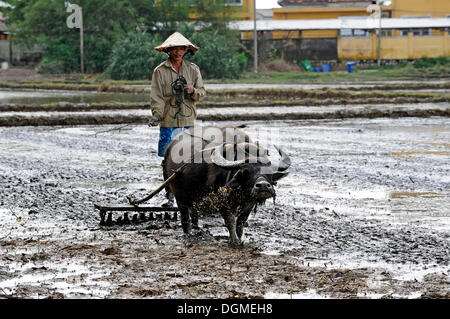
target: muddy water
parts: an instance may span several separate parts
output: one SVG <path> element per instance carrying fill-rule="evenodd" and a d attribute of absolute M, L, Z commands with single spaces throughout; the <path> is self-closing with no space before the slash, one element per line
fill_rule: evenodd
<path fill-rule="evenodd" d="M 330 83 L 304 84 L 285 84 L 263 83 L 216 83 L 218 84 L 210 83 L 205 84 L 206 89 L 212 90 L 255 89 L 302 89 L 309 90 L 330 88 L 331 89 L 351 88 L 358 89 L 365 88 L 369 89 L 389 85 L 423 85 L 423 82 L 419 81 L 406 81 L 402 80 L 402 81 L 364 82 L 359 83 L 351 82 Z M 427 83 L 430 84 L 442 85 L 448 83 L 447 79 L 442 80 L 435 80 Z"/>
<path fill-rule="evenodd" d="M 74 91 L 48 90 L 0 90 L 0 104 L 10 103 L 21 104 L 43 104 L 63 102 L 76 103 L 91 103 L 114 102 L 147 102 L 149 98 L 147 94 L 115 93 L 109 93 Z"/>
<path fill-rule="evenodd" d="M 449 291 L 450 219 L 450 126 L 447 118 L 407 118 L 403 119 L 372 119 L 246 122 L 248 132 L 259 140 L 281 145 L 290 155 L 293 163 L 290 175 L 278 182 L 276 203 L 269 201 L 249 218 L 249 225 L 244 234 L 245 245 L 268 256 L 261 260 L 252 255 L 239 258 L 254 265 L 265 260 L 270 264 L 259 264 L 264 273 L 274 272 L 272 258 L 283 258 L 292 267 L 305 267 L 312 281 L 299 288 L 292 282 L 277 285 L 267 278 L 253 286 L 224 277 L 225 282 L 232 282 L 244 288 L 245 296 L 255 295 L 273 297 L 281 296 L 294 287 L 302 295 L 348 297 L 333 281 L 325 288 L 317 285 L 329 271 L 332 278 L 343 269 L 349 270 L 350 281 L 364 288 L 351 288 L 354 296 L 380 296 L 395 293 L 397 297 L 417 297 L 427 292 L 443 296 Z M 144 125 L 135 125 L 118 130 L 105 132 L 118 126 L 48 127 L 24 127 L 0 128 L 0 211 L 4 224 L 0 231 L 1 269 L 0 286 L 5 292 L 28 296 L 56 293 L 66 296 L 121 297 L 133 294 L 130 287 L 141 287 L 145 293 L 155 278 L 164 277 L 164 285 L 145 296 L 178 297 L 223 295 L 206 284 L 221 276 L 212 269 L 199 271 L 193 278 L 182 271 L 188 262 L 183 257 L 187 254 L 193 268 L 196 260 L 204 267 L 209 264 L 220 270 L 227 257 L 246 253 L 213 247 L 218 243 L 226 243 L 227 232 L 220 217 L 208 216 L 200 219 L 200 226 L 216 239 L 203 244 L 207 248 L 189 250 L 178 224 L 162 225 L 152 223 L 120 229 L 103 229 L 98 226 L 98 215 L 92 207 L 95 201 L 125 202 L 125 196 L 132 193 L 139 197 L 156 188 L 161 182 L 160 158 L 156 155 L 158 130 Z M 178 288 L 190 285 L 197 280 L 207 288 L 201 293 Z M 158 204 L 164 199 L 159 195 L 149 203 Z M 233 285 L 224 291 L 240 290 Z M 136 278 L 128 269 L 142 275 Z M 271 148 L 271 155 L 276 161 L 275 150 Z M 294 276 L 290 272 L 277 277 Z M 390 289 L 381 288 L 388 282 Z M 146 266 L 150 259 L 152 270 Z"/>

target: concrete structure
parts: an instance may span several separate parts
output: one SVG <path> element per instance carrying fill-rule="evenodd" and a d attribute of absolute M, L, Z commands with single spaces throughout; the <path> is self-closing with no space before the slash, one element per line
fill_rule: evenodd
<path fill-rule="evenodd" d="M 272 20 L 258 21 L 257 26 L 258 33 L 271 31 L 275 32 L 279 30 L 304 32 L 309 31 L 333 31 L 342 33 L 344 31 L 347 36 L 339 36 L 335 38 L 325 38 L 313 39 L 309 38 L 285 39 L 287 44 L 273 44 L 274 48 L 288 48 L 292 52 L 296 51 L 291 45 L 296 42 L 298 51 L 303 58 L 316 59 L 333 59 L 333 57 L 343 60 L 377 60 L 377 38 L 374 31 L 378 29 L 378 21 L 368 17 L 361 19 L 354 19 L 350 17 L 345 19 L 288 20 Z M 381 58 L 398 60 L 428 57 L 450 56 L 450 41 L 448 31 L 450 24 L 450 18 L 423 18 L 407 19 L 398 18 L 394 19 L 381 19 L 381 30 L 392 32 L 406 32 L 408 36 L 385 36 L 381 38 Z M 233 23 L 229 26 L 244 32 L 252 30 L 254 24 L 250 21 L 238 21 Z M 439 30 L 441 34 L 425 36 L 415 36 L 414 32 L 424 29 Z M 361 36 L 355 35 L 355 31 L 360 32 Z"/>
<path fill-rule="evenodd" d="M 450 56 L 450 38 L 447 32 L 439 36 L 414 36 L 412 32 L 408 32 L 408 37 L 381 37 L 381 59 L 388 60 L 399 60 L 416 59 L 426 57 L 431 57 Z M 376 60 L 378 46 L 376 37 L 368 37 L 364 38 L 338 38 L 338 58 L 345 60 Z"/>
<path fill-rule="evenodd" d="M 283 8 L 274 8 L 274 20 L 306 20 L 329 19 L 338 19 L 344 17 L 367 17 L 366 7 L 371 3 L 371 0 L 350 1 L 348 0 L 283 0 L 278 2 Z M 274 39 L 293 38 L 338 38 L 338 30 L 316 29 L 318 30 L 307 30 L 301 32 L 295 30 L 285 31 L 276 31 L 272 34 Z"/>
<path fill-rule="evenodd" d="M 256 19 L 259 20 L 272 20 L 273 18 L 273 10 L 271 9 L 256 9 Z"/>
<path fill-rule="evenodd" d="M 322 30 L 338 31 L 347 29 L 376 30 L 378 27 L 378 21 L 366 16 L 364 19 L 354 19 L 351 17 L 339 19 L 328 19 L 302 20 L 258 20 L 257 27 L 257 31 L 274 31 L 283 30 L 292 31 L 296 30 L 301 31 Z M 381 19 L 381 25 L 384 30 L 394 29 L 405 30 L 429 28 L 443 29 L 450 28 L 450 18 L 434 18 L 398 19 Z M 253 30 L 253 21 L 235 21 L 230 23 L 230 27 L 244 31 Z"/>
<path fill-rule="evenodd" d="M 5 25 L 3 16 L 0 11 L 0 62 L 4 61 L 11 62 L 11 48 L 10 37 L 7 26 Z"/>
<path fill-rule="evenodd" d="M 253 20 L 253 13 L 254 1 L 256 0 L 226 0 L 225 2 L 225 6 L 229 9 L 228 13 L 232 13 L 232 14 L 235 19 L 244 20 Z M 189 15 L 190 19 L 194 20 L 198 18 L 198 14 L 194 11 L 192 11 Z"/>
<path fill-rule="evenodd" d="M 236 12 L 235 15 L 236 18 L 242 20 L 253 20 L 254 15 L 254 11 L 253 9 L 255 0 L 227 0 L 228 4 L 228 6 L 233 7 L 234 7 Z"/>
<path fill-rule="evenodd" d="M 332 56 L 344 60 L 378 59 L 378 48 L 380 48 L 380 59 L 415 59 L 425 57 L 450 56 L 449 48 L 450 6 L 450 0 L 392 0 L 390 6 L 382 6 L 381 32 L 380 45 L 378 43 L 378 34 L 379 20 L 370 17 L 366 10 L 372 0 L 281 0 L 277 2 L 283 7 L 273 9 L 273 20 L 258 20 L 257 25 L 259 37 L 263 34 L 268 35 L 274 40 L 282 40 L 287 43 L 302 43 L 303 49 L 297 48 L 304 58 L 314 59 Z M 253 24 L 249 21 L 241 21 L 232 26 L 243 31 L 253 30 Z M 320 48 L 320 54 L 311 54 L 315 48 Z M 314 48 L 305 48 L 306 43 L 314 44 Z M 253 33 L 247 32 L 248 38 L 253 38 Z"/>

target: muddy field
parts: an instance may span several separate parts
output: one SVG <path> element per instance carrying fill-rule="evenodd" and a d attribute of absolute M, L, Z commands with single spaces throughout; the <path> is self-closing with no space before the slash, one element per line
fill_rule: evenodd
<path fill-rule="evenodd" d="M 278 183 L 276 202 L 269 201 L 248 219 L 243 248 L 233 249 L 227 245 L 227 233 L 220 216 L 203 216 L 200 221 L 202 232 L 187 238 L 182 233 L 180 221 L 153 221 L 123 226 L 101 227 L 93 202 L 126 203 L 125 195 L 144 196 L 162 182 L 160 160 L 156 155 L 157 129 L 138 124 L 124 127 L 113 125 L 0 127 L 0 215 L 2 222 L 0 233 L 0 297 L 45 298 L 449 298 L 450 212 L 450 126 L 447 117 L 409 118 L 339 119 L 232 122 L 247 125 L 247 131 L 260 141 L 279 144 L 290 154 L 293 163 L 289 175 Z M 149 203 L 157 205 L 164 199 L 161 193 Z M 227 122 L 206 122 L 205 124 L 223 124 Z"/>

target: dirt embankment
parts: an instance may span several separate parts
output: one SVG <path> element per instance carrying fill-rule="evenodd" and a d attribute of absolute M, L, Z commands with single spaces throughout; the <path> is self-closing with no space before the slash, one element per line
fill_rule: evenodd
<path fill-rule="evenodd" d="M 294 90 L 290 89 L 276 90 L 267 89 L 251 90 L 232 90 L 208 92 L 206 99 L 197 103 L 197 108 L 241 107 L 256 106 L 261 107 L 294 106 L 300 105 L 311 106 L 345 105 L 366 104 L 392 104 L 441 103 L 450 101 L 450 94 L 399 92 L 366 91 L 358 92 L 325 89 L 323 90 Z M 59 103 L 41 104 L 30 104 L 10 103 L 0 104 L 0 112 L 36 112 L 40 111 L 49 112 L 78 112 L 105 110 L 150 109 L 150 103 L 80 103 L 58 102 Z"/>
<path fill-rule="evenodd" d="M 425 92 L 408 92 L 356 91 L 321 89 L 308 90 L 290 89 L 249 89 L 247 90 L 228 90 L 208 92 L 208 97 L 198 103 L 198 119 L 205 121 L 266 120 L 287 120 L 339 118 L 411 117 L 450 116 L 450 108 L 446 106 L 450 100 L 450 95 L 445 93 Z M 139 124 L 146 123 L 150 108 L 150 104 L 145 102 L 131 102 L 121 103 L 113 102 L 91 103 L 71 103 L 62 101 L 57 103 L 45 104 L 24 104 L 6 103 L 0 105 L 0 126 L 81 125 L 104 124 Z M 299 111 L 299 106 L 305 107 Z"/>
<path fill-rule="evenodd" d="M 413 117 L 430 117 L 435 116 L 450 117 L 450 107 L 439 105 L 435 107 L 419 105 L 416 107 L 383 107 L 379 108 L 371 107 L 343 108 L 333 108 L 333 110 L 317 110 L 313 111 L 305 110 L 296 111 L 298 110 L 288 111 L 284 110 L 280 112 L 274 109 L 270 112 L 258 113 L 260 112 L 246 112 L 238 109 L 233 112 L 220 113 L 220 109 L 203 114 L 200 111 L 197 120 L 202 121 L 244 121 L 263 120 L 267 121 L 276 120 L 292 120 L 325 119 L 368 118 L 390 118 Z M 55 112 L 48 114 L 35 114 L 27 112 L 4 115 L 0 114 L 0 126 L 33 126 L 74 125 L 95 125 L 118 124 L 147 124 L 150 111 L 145 112 L 146 114 L 135 112 L 132 108 L 129 113 L 106 113 L 99 114 L 95 112 L 79 113 L 75 112 L 71 113 Z"/>

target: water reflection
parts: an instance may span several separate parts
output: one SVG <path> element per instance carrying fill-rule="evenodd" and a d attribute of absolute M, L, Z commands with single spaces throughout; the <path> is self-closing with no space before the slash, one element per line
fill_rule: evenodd
<path fill-rule="evenodd" d="M 426 198 L 443 197 L 446 195 L 433 192 L 416 192 L 396 191 L 391 191 L 389 195 L 391 199 L 398 198 L 418 197 Z"/>
<path fill-rule="evenodd" d="M 49 90 L 42 91 L 36 90 L 24 90 L 16 91 L 0 90 L 0 104 L 8 103 L 21 104 L 44 104 L 61 102 L 80 103 L 94 103 L 115 102 L 119 102 L 123 103 L 128 102 L 149 102 L 149 94 L 119 93 L 112 93 L 77 91 L 71 91 Z"/>

